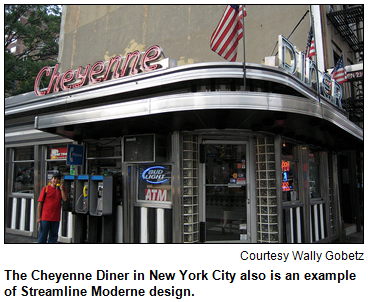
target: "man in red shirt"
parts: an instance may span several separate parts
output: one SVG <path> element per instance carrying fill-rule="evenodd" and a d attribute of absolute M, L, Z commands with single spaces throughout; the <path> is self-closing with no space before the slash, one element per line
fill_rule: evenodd
<path fill-rule="evenodd" d="M 61 200 L 66 201 L 67 197 L 66 191 L 63 185 L 60 181 L 61 177 L 59 173 L 55 173 L 52 178 L 50 184 L 42 189 L 41 193 L 38 200 L 37 217 L 37 222 L 40 226 L 40 232 L 39 236 L 38 243 L 56 243 L 58 238 L 58 232 L 60 220 L 61 206 Z"/>

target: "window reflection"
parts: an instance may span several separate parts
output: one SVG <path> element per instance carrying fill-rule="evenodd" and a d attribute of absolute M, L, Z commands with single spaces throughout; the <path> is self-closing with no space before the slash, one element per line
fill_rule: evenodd
<path fill-rule="evenodd" d="M 13 188 L 13 192 L 20 193 L 33 193 L 34 191 L 34 163 L 32 162 L 26 162 L 22 163 L 14 163 L 14 175 Z"/>
<path fill-rule="evenodd" d="M 309 165 L 310 185 L 310 198 L 321 198 L 320 182 L 319 163 L 319 155 L 317 151 L 310 151 L 309 156 L 309 161 L 310 165 Z"/>
<path fill-rule="evenodd" d="M 246 240 L 247 232 L 247 209 L 246 198 L 247 194 L 246 165 L 246 145 L 239 145 L 215 144 L 206 146 L 206 241 L 233 240 Z"/>
<path fill-rule="evenodd" d="M 34 149 L 33 145 L 28 147 L 18 148 L 14 150 L 14 165 L 13 182 L 12 191 L 16 193 L 33 193 L 34 191 Z"/>

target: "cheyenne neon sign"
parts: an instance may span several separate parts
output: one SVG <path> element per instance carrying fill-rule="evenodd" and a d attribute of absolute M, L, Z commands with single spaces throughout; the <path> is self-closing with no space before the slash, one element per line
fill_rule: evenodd
<path fill-rule="evenodd" d="M 161 64 L 153 64 L 164 57 L 161 47 L 156 45 L 149 47 L 143 54 L 137 50 L 127 54 L 124 58 L 118 55 L 108 61 L 109 62 L 98 61 L 91 66 L 90 64 L 83 68 L 82 66 L 75 70 L 68 70 L 61 75 L 58 71 L 59 63 L 56 64 L 52 72 L 52 68 L 47 66 L 41 69 L 36 78 L 34 86 L 35 95 L 40 96 L 55 92 L 63 91 L 84 86 L 90 83 L 94 84 L 103 82 L 113 78 L 115 79 L 129 75 L 135 75 L 141 72 L 146 72 L 161 68 Z M 41 78 L 44 76 L 48 77 L 51 75 L 47 90 L 41 91 L 39 86 Z M 124 59 L 125 57 L 124 65 L 122 65 Z"/>
<path fill-rule="evenodd" d="M 310 87 L 315 86 L 316 91 L 326 98 L 340 107 L 342 107 L 341 98 L 342 100 L 342 87 L 327 73 L 320 72 L 315 62 L 305 57 L 305 53 L 296 51 L 294 45 L 281 35 L 279 35 L 279 49 L 278 56 L 280 64 L 279 66 L 288 72 L 294 74 L 303 82 Z"/>

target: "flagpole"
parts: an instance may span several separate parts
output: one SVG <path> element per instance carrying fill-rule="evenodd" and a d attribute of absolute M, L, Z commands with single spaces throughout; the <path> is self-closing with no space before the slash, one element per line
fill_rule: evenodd
<path fill-rule="evenodd" d="M 320 87 L 319 87 L 321 84 L 319 80 L 319 74 L 318 76 L 319 69 L 318 62 L 317 49 L 316 44 L 317 46 L 317 41 L 315 33 L 314 22 L 314 18 L 311 6 L 310 8 L 310 13 L 312 29 L 313 37 L 314 38 L 315 50 L 316 63 L 317 69 L 317 93 L 319 103 L 320 101 Z M 310 80 L 311 82 L 311 79 Z"/>
<path fill-rule="evenodd" d="M 342 51 L 342 59 L 344 74 L 344 84 L 345 82 L 346 72 L 344 60 L 345 56 L 344 55 L 344 51 Z M 344 90 L 343 86 L 347 86 L 346 85 L 342 85 L 343 83 L 339 86 L 341 86 L 341 92 L 343 96 L 344 94 Z M 340 106 L 341 106 L 342 109 L 342 104 L 340 99 L 340 104 L 336 104 Z"/>
<path fill-rule="evenodd" d="M 245 37 L 244 14 L 244 5 L 242 5 L 242 15 L 243 37 L 243 68 L 244 86 L 244 91 L 246 91 L 246 68 L 245 64 L 246 60 L 245 49 Z"/>

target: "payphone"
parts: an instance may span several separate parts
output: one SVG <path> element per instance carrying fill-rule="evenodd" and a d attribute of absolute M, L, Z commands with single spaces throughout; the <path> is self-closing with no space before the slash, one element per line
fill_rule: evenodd
<path fill-rule="evenodd" d="M 74 209 L 76 213 L 85 214 L 87 214 L 89 210 L 89 175 L 79 175 L 76 177 L 75 184 L 75 203 Z"/>
<path fill-rule="evenodd" d="M 65 175 L 63 181 L 63 185 L 66 191 L 67 196 L 67 200 L 65 201 L 63 201 L 62 205 L 63 211 L 74 212 L 74 198 L 75 176 L 73 175 Z"/>
<path fill-rule="evenodd" d="M 112 214 L 113 194 L 113 177 L 111 176 L 96 175 L 92 175 L 89 182 L 90 186 L 89 191 L 89 201 L 90 203 L 89 212 L 91 216 L 99 216 L 110 215 Z"/>

